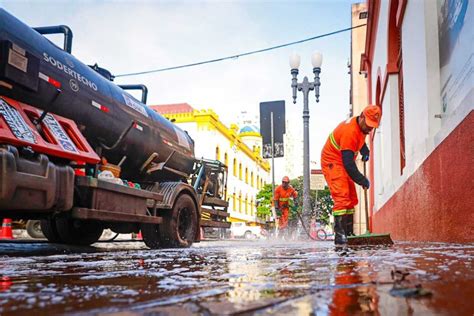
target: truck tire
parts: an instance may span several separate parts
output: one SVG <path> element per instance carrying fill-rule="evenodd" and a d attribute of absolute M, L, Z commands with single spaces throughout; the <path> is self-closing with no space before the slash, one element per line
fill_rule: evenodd
<path fill-rule="evenodd" d="M 186 248 L 191 246 L 195 238 L 198 229 L 197 224 L 198 223 L 196 206 L 193 199 L 187 194 L 183 194 L 179 196 L 174 204 L 173 209 L 162 214 L 163 220 L 159 230 L 161 238 L 161 247 L 178 248 Z"/>
<path fill-rule="evenodd" d="M 160 226 L 156 224 L 141 224 L 141 229 L 143 240 L 146 246 L 152 249 L 157 249 L 161 248 L 161 243 Z"/>
<path fill-rule="evenodd" d="M 62 241 L 61 240 L 58 233 L 56 229 L 56 222 L 54 218 L 50 216 L 50 217 L 41 220 L 40 224 L 41 228 L 41 230 L 48 241 L 52 243 L 59 243 Z"/>
<path fill-rule="evenodd" d="M 244 238 L 247 239 L 251 239 L 253 234 L 252 233 L 251 231 L 246 231 L 244 235 Z"/>
<path fill-rule="evenodd" d="M 33 238 L 45 238 L 44 234 L 42 232 L 41 225 L 41 221 L 39 220 L 28 220 L 26 224 L 26 230 L 29 236 Z"/>
<path fill-rule="evenodd" d="M 89 220 L 81 220 L 72 218 L 69 216 L 57 216 L 56 219 L 56 227 L 57 231 L 62 243 L 66 244 L 77 245 L 85 246 L 90 245 L 98 241 L 103 231 L 103 227 L 100 222 Z"/>

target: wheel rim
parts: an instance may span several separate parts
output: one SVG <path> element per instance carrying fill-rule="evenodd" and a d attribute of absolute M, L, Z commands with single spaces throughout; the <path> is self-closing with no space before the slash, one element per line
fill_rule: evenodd
<path fill-rule="evenodd" d="M 41 226 L 40 225 L 40 221 L 37 221 L 33 226 L 34 230 L 38 233 L 41 233 L 42 234 Z"/>
<path fill-rule="evenodd" d="M 179 211 L 178 222 L 178 230 L 179 238 L 182 240 L 188 240 L 188 235 L 187 237 L 188 230 L 192 223 L 191 222 L 191 216 L 190 211 L 186 206 L 185 208 L 181 208 Z"/>
<path fill-rule="evenodd" d="M 326 232 L 323 230 L 318 230 L 317 233 L 317 237 L 321 240 L 325 240 L 327 237 Z"/>

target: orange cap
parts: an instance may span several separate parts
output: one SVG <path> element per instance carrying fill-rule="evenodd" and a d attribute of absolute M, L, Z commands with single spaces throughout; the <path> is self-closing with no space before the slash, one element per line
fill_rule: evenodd
<path fill-rule="evenodd" d="M 373 105 L 369 105 L 364 108 L 363 112 L 365 119 L 366 124 L 370 127 L 377 128 L 379 125 L 382 113 L 381 114 L 381 109 L 379 106 Z"/>
<path fill-rule="evenodd" d="M 282 179 L 282 182 L 290 182 L 289 177 L 288 176 L 284 176 Z"/>

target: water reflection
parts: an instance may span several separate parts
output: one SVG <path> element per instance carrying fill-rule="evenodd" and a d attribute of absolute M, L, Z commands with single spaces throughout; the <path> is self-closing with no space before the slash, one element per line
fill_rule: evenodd
<path fill-rule="evenodd" d="M 374 313 L 378 312 L 378 296 L 375 287 L 364 285 L 364 283 L 368 280 L 360 275 L 358 267 L 367 266 L 368 262 L 357 262 L 340 260 L 336 267 L 334 291 L 332 295 L 332 300 L 329 307 L 330 315 L 350 315 L 368 313 Z"/>

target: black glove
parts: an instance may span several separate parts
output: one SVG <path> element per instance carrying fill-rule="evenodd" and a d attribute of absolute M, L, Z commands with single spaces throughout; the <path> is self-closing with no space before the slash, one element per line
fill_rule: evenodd
<path fill-rule="evenodd" d="M 366 144 L 364 144 L 360 150 L 360 153 L 362 157 L 362 161 L 365 162 L 367 162 L 369 159 L 370 155 L 370 151 Z"/>
<path fill-rule="evenodd" d="M 275 213 L 277 217 L 277 218 L 281 217 L 282 213 L 280 208 L 275 208 Z"/>
<path fill-rule="evenodd" d="M 362 182 L 362 187 L 365 189 L 369 189 L 370 187 L 370 182 L 366 177 Z"/>

